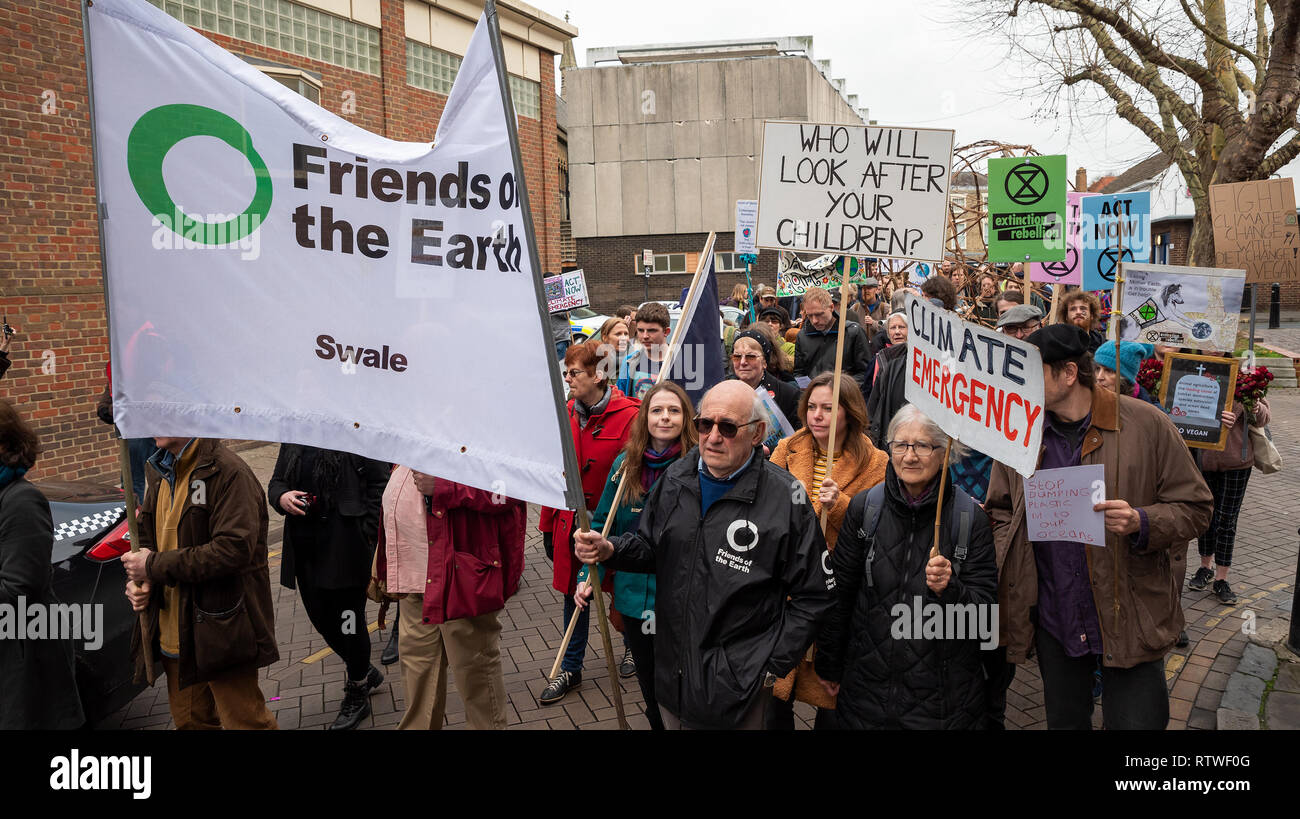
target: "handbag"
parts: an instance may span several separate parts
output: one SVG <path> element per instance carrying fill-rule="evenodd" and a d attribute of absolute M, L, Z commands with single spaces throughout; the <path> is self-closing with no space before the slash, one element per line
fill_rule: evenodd
<path fill-rule="evenodd" d="M 1261 427 L 1250 425 L 1248 431 L 1254 455 L 1255 462 L 1254 467 L 1264 474 L 1272 474 L 1280 471 L 1282 464 L 1280 453 L 1273 442 L 1270 430 L 1267 425 Z"/>

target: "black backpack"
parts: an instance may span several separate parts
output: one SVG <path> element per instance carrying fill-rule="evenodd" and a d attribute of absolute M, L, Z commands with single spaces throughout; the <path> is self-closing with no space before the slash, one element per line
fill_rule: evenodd
<path fill-rule="evenodd" d="M 858 531 L 858 536 L 870 544 L 865 560 L 865 580 L 868 588 L 873 587 L 872 565 L 876 546 L 875 534 L 885 501 L 885 484 L 882 482 L 868 490 L 862 527 Z M 959 576 L 962 562 L 966 559 L 975 506 L 975 501 L 970 495 L 954 487 L 950 487 L 954 494 L 951 514 L 958 517 L 958 536 L 952 559 L 952 573 L 954 578 Z"/>

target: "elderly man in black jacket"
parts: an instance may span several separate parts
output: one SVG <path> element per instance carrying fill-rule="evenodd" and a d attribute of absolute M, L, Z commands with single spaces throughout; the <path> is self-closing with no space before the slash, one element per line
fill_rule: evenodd
<path fill-rule="evenodd" d="M 668 469 L 647 498 L 636 532 L 607 540 L 594 531 L 575 535 L 577 557 L 588 563 L 606 562 L 610 568 L 656 573 L 657 587 L 655 618 L 656 694 L 667 729 L 761 728 L 772 685 L 797 665 L 834 603 L 834 585 L 825 540 L 812 509 L 794 476 L 767 461 L 758 447 L 766 435 L 763 411 L 751 390 L 739 381 L 726 381 L 705 394 L 696 422 L 701 444 Z"/>

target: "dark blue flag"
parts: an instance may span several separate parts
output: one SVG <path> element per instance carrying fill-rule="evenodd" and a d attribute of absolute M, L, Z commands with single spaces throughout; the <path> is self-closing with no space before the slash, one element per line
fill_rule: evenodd
<path fill-rule="evenodd" d="M 683 328 L 680 339 L 680 349 L 675 353 L 668 377 L 685 389 L 697 411 L 705 392 L 725 378 L 724 350 L 720 330 L 721 324 L 718 293 L 713 253 L 710 247 L 706 268 L 692 292 L 687 294 L 679 320 Z"/>

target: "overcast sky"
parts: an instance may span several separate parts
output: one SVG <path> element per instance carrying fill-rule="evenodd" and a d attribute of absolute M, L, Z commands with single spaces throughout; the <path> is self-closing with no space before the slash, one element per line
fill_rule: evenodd
<path fill-rule="evenodd" d="M 948 8 L 943 0 L 925 4 L 904 0 L 754 0 L 745 4 L 726 0 L 655 0 L 635 3 L 619 0 L 530 0 L 534 5 L 562 19 L 567 11 L 579 34 L 574 47 L 579 66 L 587 66 L 587 48 L 741 38 L 812 35 L 816 59 L 830 59 L 833 78 L 845 78 L 847 88 L 880 124 L 955 128 L 957 146 L 983 139 L 996 139 L 1015 144 L 1032 144 L 1041 154 L 1066 153 L 1072 180 L 1075 167 L 1087 167 L 1092 181 L 1104 172 L 1119 171 L 1156 151 L 1153 145 L 1127 123 L 1112 117 L 1085 130 L 1064 120 L 1038 123 L 1032 119 L 1036 104 L 1006 94 L 1015 88 L 1015 79 L 1002 63 L 1006 42 L 975 44 L 958 25 L 942 22 Z"/>

